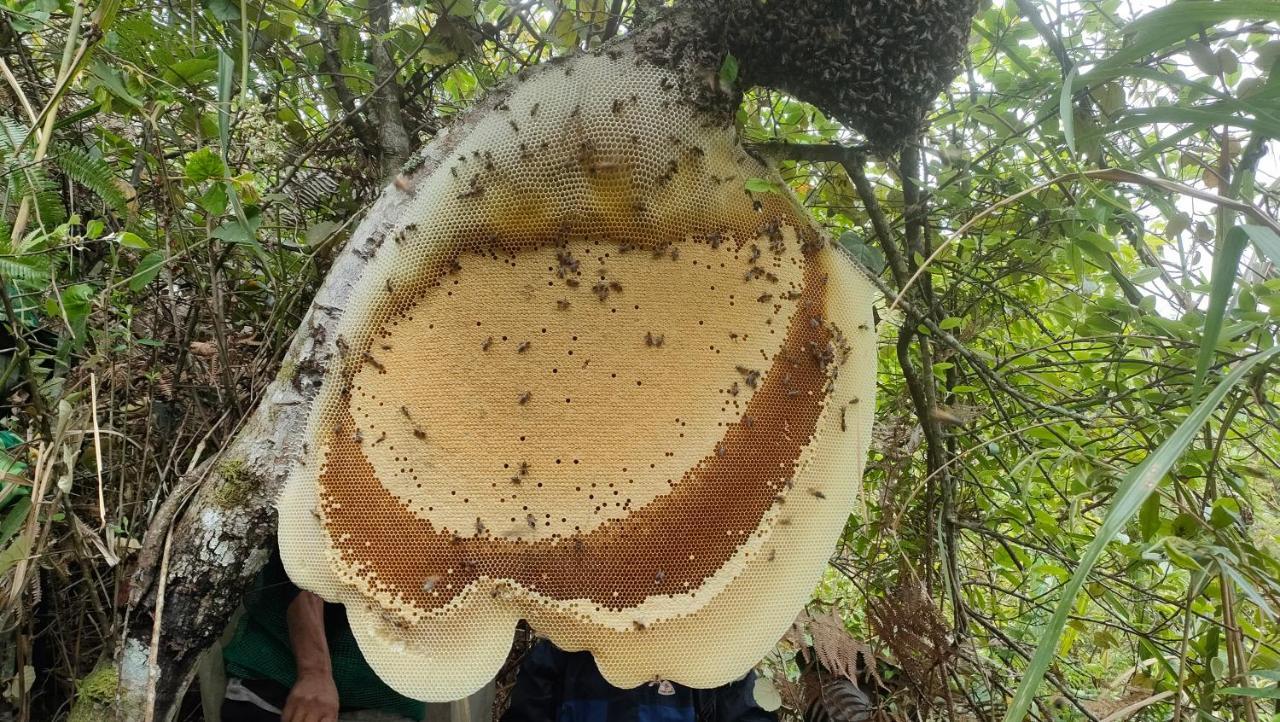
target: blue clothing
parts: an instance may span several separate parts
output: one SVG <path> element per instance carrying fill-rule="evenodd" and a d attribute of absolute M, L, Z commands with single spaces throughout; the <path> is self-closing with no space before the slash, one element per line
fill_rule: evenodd
<path fill-rule="evenodd" d="M 530 652 L 520 666 L 509 707 L 501 722 L 776 722 L 775 716 L 756 705 L 753 695 L 755 676 L 753 671 L 742 679 L 711 690 L 698 690 L 672 683 L 653 683 L 626 690 L 613 687 L 603 678 L 589 652 L 565 652 L 542 640 Z"/>

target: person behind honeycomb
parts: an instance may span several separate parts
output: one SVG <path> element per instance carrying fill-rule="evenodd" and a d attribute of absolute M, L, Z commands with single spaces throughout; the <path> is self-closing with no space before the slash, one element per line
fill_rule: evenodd
<path fill-rule="evenodd" d="M 221 714 L 222 722 L 402 722 L 424 719 L 425 704 L 396 693 L 374 674 L 357 645 L 342 605 L 327 603 L 317 595 L 300 589 L 288 578 L 277 550 L 272 555 L 245 599 L 245 610 L 232 640 L 223 653 L 228 682 Z"/>
<path fill-rule="evenodd" d="M 511 703 L 500 722 L 777 722 L 776 715 L 761 708 L 754 699 L 755 672 L 751 671 L 742 678 L 713 689 L 694 689 L 665 680 L 658 680 L 630 689 L 619 689 L 609 684 L 600 673 L 590 652 L 564 652 L 545 639 L 536 644 L 521 663 L 511 695 Z"/>

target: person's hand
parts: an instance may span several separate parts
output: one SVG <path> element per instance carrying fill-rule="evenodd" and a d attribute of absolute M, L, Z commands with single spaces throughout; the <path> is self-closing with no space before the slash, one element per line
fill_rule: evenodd
<path fill-rule="evenodd" d="M 320 672 L 316 673 L 301 673 L 289 693 L 281 718 L 282 722 L 336 722 L 339 710 L 339 699 L 336 686 L 330 674 Z"/>

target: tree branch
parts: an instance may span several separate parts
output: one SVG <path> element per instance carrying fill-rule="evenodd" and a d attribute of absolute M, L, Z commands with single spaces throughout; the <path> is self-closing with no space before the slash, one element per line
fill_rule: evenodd
<path fill-rule="evenodd" d="M 1034 4 L 1029 0 L 1017 0 L 1017 4 L 1021 13 L 1035 28 L 1045 41 L 1048 46 L 1061 65 L 1063 76 L 1067 75 L 1074 66 L 1061 39 L 1056 33 L 1040 16 Z"/>
<path fill-rule="evenodd" d="M 383 39 L 390 30 L 390 0 L 372 0 L 369 5 L 371 24 L 375 37 L 370 46 L 370 59 L 375 68 L 374 78 L 377 88 L 373 94 L 375 100 L 374 115 L 381 156 L 380 165 L 384 179 L 392 176 L 411 153 L 411 140 L 404 124 L 400 99 L 400 86 L 396 80 L 399 70 L 388 51 Z"/>

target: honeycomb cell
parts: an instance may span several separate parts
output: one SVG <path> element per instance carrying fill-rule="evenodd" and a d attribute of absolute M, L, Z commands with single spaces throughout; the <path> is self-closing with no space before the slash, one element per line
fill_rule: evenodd
<path fill-rule="evenodd" d="M 742 150 L 733 134 L 680 100 L 666 70 L 607 54 L 575 58 L 572 75 L 555 66 L 534 70 L 490 113 L 477 121 L 437 170 L 416 179 L 387 238 L 356 245 L 368 262 L 338 327 L 328 374 L 311 408 L 309 457 L 291 471 L 279 504 L 281 556 L 298 584 L 344 605 L 370 665 L 395 689 L 423 700 L 454 700 L 483 685 L 500 667 L 520 617 L 566 649 L 590 649 L 607 679 L 625 688 L 659 677 L 698 687 L 716 686 L 741 675 L 770 649 L 807 599 L 854 502 L 869 437 L 876 358 L 869 285 L 786 194 L 749 192 L 745 181 L 774 173 Z"/>

